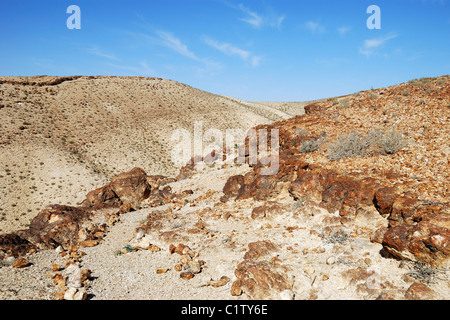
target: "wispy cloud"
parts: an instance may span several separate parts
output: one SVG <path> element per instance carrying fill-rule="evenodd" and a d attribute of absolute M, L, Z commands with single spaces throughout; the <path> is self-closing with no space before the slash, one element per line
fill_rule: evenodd
<path fill-rule="evenodd" d="M 241 59 L 246 60 L 250 57 L 250 52 L 236 47 L 228 43 L 221 43 L 208 37 L 204 37 L 204 39 L 205 43 L 214 48 L 230 56 L 235 55 L 239 56 Z"/>
<path fill-rule="evenodd" d="M 378 38 L 370 39 L 365 40 L 363 45 L 364 46 L 360 48 L 359 53 L 366 56 L 367 57 L 369 57 L 376 53 L 377 49 L 382 46 L 389 40 L 396 38 L 399 35 L 393 34 L 386 35 L 388 36 Z"/>
<path fill-rule="evenodd" d="M 252 55 L 250 51 L 244 50 L 233 45 L 228 43 L 223 43 L 208 37 L 204 37 L 204 42 L 208 45 L 225 54 L 229 56 L 237 56 L 241 59 L 245 61 L 249 61 L 254 67 L 258 66 L 262 58 L 262 57 Z"/>
<path fill-rule="evenodd" d="M 188 49 L 187 45 L 183 44 L 180 39 L 176 37 L 171 33 L 166 31 L 158 30 L 154 33 L 159 37 L 159 44 L 167 47 L 172 49 L 182 55 L 191 59 L 198 61 L 202 60 L 198 58 L 193 52 Z"/>
<path fill-rule="evenodd" d="M 321 34 L 325 32 L 325 27 L 323 26 L 319 23 L 312 21 L 308 21 L 305 23 L 305 27 L 313 34 Z"/>
<path fill-rule="evenodd" d="M 246 23 L 255 28 L 260 29 L 266 26 L 274 28 L 280 30 L 283 22 L 285 21 L 286 17 L 284 14 L 278 14 L 273 9 L 267 8 L 263 13 L 257 12 L 253 10 L 241 3 L 237 5 L 232 4 L 227 1 L 222 2 L 229 7 L 234 9 L 240 12 L 244 16 L 238 19 Z"/>
<path fill-rule="evenodd" d="M 96 46 L 92 46 L 94 47 L 87 48 L 86 51 L 91 54 L 104 58 L 111 60 L 115 60 L 115 61 L 119 60 L 115 55 L 109 54 L 102 51 Z"/>
<path fill-rule="evenodd" d="M 243 5 L 244 4 L 239 4 L 237 8 L 247 16 L 244 18 L 239 19 L 257 28 L 261 27 L 263 23 L 263 18 L 257 13 L 252 11 L 248 8 Z"/>
<path fill-rule="evenodd" d="M 343 26 L 338 28 L 337 29 L 337 33 L 338 31 L 339 35 L 344 36 L 351 30 L 351 28 L 347 26 Z"/>

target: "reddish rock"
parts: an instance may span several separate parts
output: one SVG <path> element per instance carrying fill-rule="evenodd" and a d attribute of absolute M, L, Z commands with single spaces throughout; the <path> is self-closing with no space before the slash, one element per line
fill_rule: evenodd
<path fill-rule="evenodd" d="M 16 234 L 4 234 L 0 236 L 0 253 L 4 252 L 3 253 L 9 256 L 17 257 L 25 254 L 29 252 L 36 249 L 36 246 L 27 240 L 23 238 Z M 1 254 L 0 257 L 1 260 Z"/>
<path fill-rule="evenodd" d="M 223 189 L 223 193 L 227 196 L 237 196 L 240 188 L 241 188 L 244 183 L 244 176 L 240 175 L 236 175 L 229 178 L 226 183 Z"/>
<path fill-rule="evenodd" d="M 61 245 L 62 247 L 67 248 L 68 246 L 77 244 L 79 239 L 79 232 L 82 224 L 92 216 L 93 212 L 89 209 L 76 207 L 57 205 L 52 205 L 42 211 L 32 220 L 28 229 L 17 232 L 18 235 L 32 243 L 38 248 L 44 249 L 55 248 Z"/>
<path fill-rule="evenodd" d="M 131 170 L 120 174 L 111 179 L 110 183 L 96 190 L 89 192 L 86 198 L 83 202 L 83 205 L 89 207 L 109 207 L 107 206 L 118 207 L 125 203 L 129 203 L 133 209 L 137 209 L 142 201 L 148 198 L 151 191 L 151 187 L 148 183 L 146 173 L 140 168 L 135 168 Z"/>
<path fill-rule="evenodd" d="M 374 195 L 374 204 L 376 208 L 380 214 L 386 215 L 391 213 L 394 201 L 398 196 L 395 192 L 395 189 L 390 187 L 385 187 L 377 190 Z"/>
<path fill-rule="evenodd" d="M 181 272 L 180 274 L 180 278 L 185 280 L 189 280 L 193 278 L 194 276 L 195 275 L 191 272 Z"/>
<path fill-rule="evenodd" d="M 418 204 L 419 206 L 420 201 L 416 199 L 407 197 L 397 197 L 393 202 L 390 216 L 388 218 L 390 226 L 395 226 L 404 223 L 410 224 L 414 224 L 413 218 L 417 210 Z"/>
<path fill-rule="evenodd" d="M 18 258 L 17 261 L 16 259 L 12 265 L 13 268 L 24 268 L 30 265 L 30 264 L 28 260 L 24 258 Z"/>
<path fill-rule="evenodd" d="M 233 295 L 240 295 L 243 291 L 252 299 L 258 300 L 267 299 L 278 299 L 281 291 L 292 289 L 293 281 L 288 275 L 286 267 L 269 261 L 260 261 L 256 262 L 251 260 L 245 260 L 238 264 L 235 273 L 237 280 L 233 283 L 231 293 Z"/>
<path fill-rule="evenodd" d="M 440 263 L 448 260 L 450 253 L 450 214 L 431 214 L 424 217 L 423 220 L 413 225 L 406 223 L 389 228 L 384 235 L 382 243 L 385 249 L 393 255 L 401 259 L 413 260 L 434 261 Z"/>
<path fill-rule="evenodd" d="M 323 111 L 323 107 L 316 103 L 312 103 L 314 104 L 310 104 L 304 107 L 305 114 L 311 115 L 309 114 L 315 114 L 319 113 Z"/>
<path fill-rule="evenodd" d="M 278 251 L 278 249 L 271 241 L 265 240 L 264 241 L 260 241 L 254 242 L 248 244 L 249 249 L 244 256 L 245 261 L 246 260 L 258 260 L 266 256 L 271 253 Z"/>
<path fill-rule="evenodd" d="M 425 284 L 414 282 L 407 290 L 405 293 L 405 299 L 410 300 L 434 300 L 435 298 L 435 292 L 427 286 Z"/>
<path fill-rule="evenodd" d="M 142 201 L 149 197 L 151 188 L 147 181 L 147 176 L 144 170 L 140 168 L 135 168 L 127 172 L 122 173 L 112 178 L 110 183 L 112 191 L 115 193 L 122 203 L 130 203 L 133 209 L 137 209 Z"/>

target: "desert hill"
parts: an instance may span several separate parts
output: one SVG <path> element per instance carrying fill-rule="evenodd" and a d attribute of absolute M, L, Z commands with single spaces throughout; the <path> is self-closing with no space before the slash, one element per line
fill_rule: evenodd
<path fill-rule="evenodd" d="M 175 176 L 179 170 L 171 161 L 171 151 L 174 144 L 171 140 L 172 131 L 183 128 L 193 133 L 194 121 L 202 121 L 204 131 L 213 128 L 221 130 L 230 129 L 240 129 L 245 131 L 258 124 L 271 122 L 290 116 L 276 108 L 252 106 L 248 103 L 233 98 L 211 94 L 174 81 L 156 78 L 108 77 L 54 77 L 42 76 L 37 77 L 0 77 L 0 115 L 2 122 L 0 129 L 0 230 L 4 232 L 11 231 L 28 224 L 41 208 L 53 203 L 62 203 L 75 205 L 83 200 L 86 193 L 109 180 L 113 176 L 134 167 L 144 168 L 148 173 Z"/>
<path fill-rule="evenodd" d="M 304 106 L 305 113 L 289 118 L 301 104 L 263 103 L 269 115 L 266 120 L 253 127 L 256 131 L 263 129 L 272 137 L 278 132 L 278 149 L 271 161 L 277 160 L 279 167 L 270 175 L 262 174 L 269 165 L 267 152 L 260 153 L 257 163 L 250 162 L 255 141 L 246 137 L 238 147 L 239 152 L 184 166 L 175 177 L 136 167 L 102 181 L 83 196 L 81 204 L 75 206 L 62 203 L 42 208 L 27 228 L 0 235 L 0 298 L 7 299 L 256 299 L 312 300 L 343 299 L 447 300 L 450 296 L 449 266 L 450 248 L 449 156 L 450 112 L 450 76 L 421 78 L 394 86 L 317 101 Z M 262 102 L 243 102 L 228 98 L 251 110 Z"/>

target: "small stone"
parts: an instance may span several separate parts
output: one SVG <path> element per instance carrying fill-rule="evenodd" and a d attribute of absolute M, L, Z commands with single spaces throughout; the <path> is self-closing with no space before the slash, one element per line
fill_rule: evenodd
<path fill-rule="evenodd" d="M 309 266 L 305 268 L 304 271 L 306 273 L 310 275 L 314 274 L 315 273 L 315 269 L 311 266 Z"/>
<path fill-rule="evenodd" d="M 73 300 L 79 301 L 82 301 L 87 299 L 87 294 L 85 288 L 79 288 L 75 294 L 74 293 Z"/>
<path fill-rule="evenodd" d="M 415 282 L 409 287 L 405 293 L 405 298 L 408 300 L 431 300 L 435 299 L 435 292 L 427 286 L 424 284 Z"/>
<path fill-rule="evenodd" d="M 64 300 L 74 300 L 74 297 L 77 291 L 77 289 L 72 287 L 70 288 L 68 288 L 64 295 Z"/>
<path fill-rule="evenodd" d="M 83 282 L 90 278 L 91 274 L 91 271 L 88 269 L 81 269 L 80 272 L 80 281 Z"/>
<path fill-rule="evenodd" d="M 61 265 L 57 264 L 52 264 L 51 269 L 53 271 L 60 271 L 62 269 Z"/>
<path fill-rule="evenodd" d="M 230 278 L 226 276 L 222 276 L 219 280 L 213 280 L 209 281 L 207 285 L 215 287 L 220 287 L 226 285 L 230 280 Z"/>
<path fill-rule="evenodd" d="M 64 287 L 62 288 L 61 288 L 54 294 L 53 299 L 54 300 L 63 300 L 66 292 L 67 290 L 68 289 Z"/>
<path fill-rule="evenodd" d="M 182 264 L 176 264 L 174 267 L 175 270 L 177 271 L 181 271 L 183 267 L 182 268 Z"/>
<path fill-rule="evenodd" d="M 325 281 L 329 279 L 329 276 L 327 275 L 323 275 L 322 280 Z"/>
<path fill-rule="evenodd" d="M 13 268 L 23 268 L 29 266 L 30 264 L 28 260 L 24 258 L 20 258 L 16 260 L 15 260 L 13 264 L 12 265 Z"/>
<path fill-rule="evenodd" d="M 231 293 L 232 296 L 239 296 L 241 295 L 243 291 L 241 287 L 241 282 L 238 280 L 237 280 L 233 282 L 230 293 Z"/>
<path fill-rule="evenodd" d="M 193 274 L 197 274 L 201 272 L 201 265 L 199 261 L 190 261 L 188 264 L 188 265 L 190 269 Z"/>
<path fill-rule="evenodd" d="M 372 260 L 369 258 L 365 258 L 364 261 L 368 266 L 371 266 L 372 264 Z"/>
<path fill-rule="evenodd" d="M 182 255 L 180 259 L 180 261 L 183 267 L 188 267 L 190 262 L 192 261 L 192 258 L 188 255 Z"/>
<path fill-rule="evenodd" d="M 333 257 L 329 257 L 326 262 L 327 265 L 331 265 L 335 263 L 335 258 Z"/>
<path fill-rule="evenodd" d="M 193 278 L 194 276 L 195 275 L 191 272 L 181 272 L 180 274 L 180 278 L 187 280 L 189 280 Z"/>
<path fill-rule="evenodd" d="M 156 271 L 156 274 L 163 274 L 168 272 L 169 270 L 169 268 L 165 268 L 161 269 L 157 269 Z"/>
<path fill-rule="evenodd" d="M 59 273 L 58 274 L 57 273 L 53 279 L 54 286 L 55 285 L 61 288 L 65 286 L 66 284 L 66 278 Z"/>

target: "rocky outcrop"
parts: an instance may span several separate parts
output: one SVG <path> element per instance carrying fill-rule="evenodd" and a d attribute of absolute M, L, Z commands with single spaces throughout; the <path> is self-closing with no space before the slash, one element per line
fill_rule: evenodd
<path fill-rule="evenodd" d="M 135 168 L 131 170 L 120 174 L 111 179 L 110 183 L 96 190 L 89 192 L 86 199 L 83 203 L 84 206 L 91 207 L 98 207 L 119 206 L 125 203 L 130 203 L 135 210 L 139 207 L 139 204 L 150 196 L 151 186 L 147 181 L 150 180 L 144 170 L 140 168 Z"/>
<path fill-rule="evenodd" d="M 17 257 L 36 250 L 36 247 L 32 243 L 16 234 L 4 234 L 0 236 L 0 260 L 2 260 L 6 254 L 6 256 L 10 256 Z"/>
<path fill-rule="evenodd" d="M 280 299 L 280 293 L 286 290 L 292 289 L 293 285 L 293 281 L 288 272 L 288 267 L 284 265 L 275 257 L 269 257 L 279 249 L 270 241 L 259 241 L 249 244 L 249 249 L 244 256 L 244 261 L 238 264 L 235 271 L 235 275 L 237 279 L 232 286 L 231 295 L 240 295 L 244 293 L 252 299 L 260 300 L 265 299 Z"/>
<path fill-rule="evenodd" d="M 59 246 L 67 247 L 78 243 L 78 234 L 81 229 L 82 224 L 92 216 L 93 211 L 85 208 L 57 205 L 52 205 L 40 212 L 32 221 L 28 229 L 17 232 L 19 236 L 27 240 L 35 245 L 40 249 L 55 248 Z"/>

